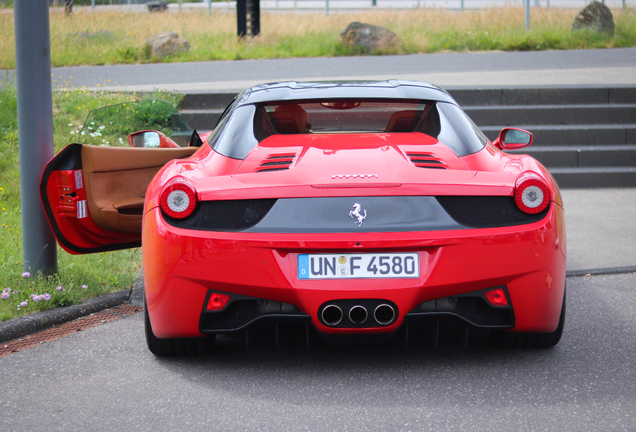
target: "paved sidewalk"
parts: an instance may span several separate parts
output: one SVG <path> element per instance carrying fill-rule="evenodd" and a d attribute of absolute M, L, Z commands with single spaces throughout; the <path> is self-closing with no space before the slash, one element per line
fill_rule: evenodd
<path fill-rule="evenodd" d="M 586 270 L 603 268 L 632 267 L 636 270 L 636 189 L 629 188 L 621 189 L 609 189 L 575 189 L 562 191 L 564 201 L 566 221 L 567 261 L 567 271 Z"/>
<path fill-rule="evenodd" d="M 254 60 L 81 67 L 52 68 L 55 81 L 71 87 L 104 90 L 149 91 L 155 89 L 174 90 L 182 92 L 237 92 L 256 84 L 286 80 L 369 80 L 402 79 L 424 81 L 451 88 L 475 87 L 540 86 L 599 86 L 636 85 L 636 48 L 526 52 L 504 52 L 431 54 L 412 55 Z"/>

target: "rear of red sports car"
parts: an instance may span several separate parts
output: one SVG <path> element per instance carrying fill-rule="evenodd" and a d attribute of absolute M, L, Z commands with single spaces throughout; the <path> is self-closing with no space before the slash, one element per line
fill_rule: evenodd
<path fill-rule="evenodd" d="M 500 143 L 490 144 L 442 89 L 415 83 L 330 84 L 306 85 L 287 83 L 251 89 L 238 97 L 215 130 L 192 157 L 169 162 L 151 182 L 146 195 L 142 237 L 147 311 L 147 336 L 150 349 L 157 354 L 178 353 L 187 346 L 200 347 L 205 335 L 242 333 L 267 323 L 297 325 L 326 337 L 372 335 L 389 336 L 401 328 L 449 317 L 471 326 L 492 331 L 508 343 L 548 346 L 558 343 L 563 325 L 565 289 L 565 238 L 563 208 L 558 187 L 545 168 L 529 156 L 505 154 Z"/>

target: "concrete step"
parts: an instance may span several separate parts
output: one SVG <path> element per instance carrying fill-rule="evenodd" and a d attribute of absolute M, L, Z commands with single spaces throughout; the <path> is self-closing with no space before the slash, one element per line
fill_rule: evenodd
<path fill-rule="evenodd" d="M 594 104 L 598 105 L 617 104 L 636 104 L 636 87 L 617 86 L 612 88 L 600 87 L 568 87 L 524 88 L 481 89 L 452 89 L 448 91 L 462 107 L 536 105 L 577 105 Z M 193 109 L 197 110 L 204 109 L 224 109 L 235 97 L 237 93 L 195 93 L 186 94 L 180 105 L 180 109 L 186 110 Z"/>
<path fill-rule="evenodd" d="M 190 109 L 188 110 L 180 110 L 180 113 L 192 129 L 196 129 L 200 133 L 213 130 L 217 123 L 224 109 L 204 109 L 198 110 Z"/>
<path fill-rule="evenodd" d="M 509 126 L 522 125 L 566 125 L 589 124 L 628 124 L 636 121 L 636 104 L 607 104 L 603 105 L 595 104 L 585 105 L 528 105 L 506 106 L 502 105 L 494 106 L 471 106 L 463 107 L 464 110 L 475 123 L 480 126 L 503 125 Z"/>
<path fill-rule="evenodd" d="M 478 89 L 462 88 L 450 89 L 451 94 L 486 135 L 492 140 L 496 138 L 502 128 L 511 126 L 529 130 L 534 134 L 534 142 L 531 147 L 510 153 L 526 153 L 532 155 L 548 168 L 562 188 L 636 187 L 636 87 L 622 86 L 607 87 L 567 87 Z M 236 93 L 212 93 L 208 94 L 187 94 L 180 105 L 181 113 L 191 126 L 201 132 L 212 130 L 223 111 L 233 100 Z"/>
<path fill-rule="evenodd" d="M 237 94 L 235 93 L 193 93 L 191 94 L 186 94 L 179 105 L 179 110 L 221 110 L 221 112 L 233 101 Z"/>
<path fill-rule="evenodd" d="M 509 106 L 522 105 L 569 105 L 592 104 L 631 104 L 636 103 L 636 88 L 632 86 L 616 86 L 612 87 L 540 87 L 487 89 L 448 89 L 448 91 L 461 106 L 494 106 L 505 105 Z"/>
<path fill-rule="evenodd" d="M 585 168 L 549 168 L 550 173 L 553 175 L 560 188 L 595 188 L 618 187 L 636 187 L 636 167 L 587 167 Z"/>
<path fill-rule="evenodd" d="M 627 144 L 636 144 L 636 124 L 612 124 L 608 125 L 602 124 L 560 125 L 531 125 L 523 124 L 515 125 L 515 127 L 528 130 L 534 134 L 533 142 L 538 146 L 586 146 L 610 144 L 612 145 Z M 492 140 L 496 138 L 501 130 L 506 126 L 501 125 L 497 126 L 479 126 L 481 130 Z"/>
<path fill-rule="evenodd" d="M 613 88 L 599 87 L 584 87 L 560 88 L 556 87 L 534 88 L 473 89 L 453 89 L 448 92 L 463 107 L 534 105 L 578 105 L 593 104 L 598 105 L 621 104 L 636 104 L 636 87 L 622 87 L 618 86 Z M 218 109 L 222 110 L 233 101 L 237 93 L 191 93 L 185 95 L 179 106 L 182 110 Z"/>
<path fill-rule="evenodd" d="M 623 167 L 636 166 L 636 145 L 581 146 L 579 147 L 567 146 L 558 146 L 544 147 L 531 145 L 529 148 L 508 152 L 515 154 L 528 154 L 538 160 L 545 166 L 549 168 L 558 167 L 596 167 L 600 166 L 609 167 Z"/>

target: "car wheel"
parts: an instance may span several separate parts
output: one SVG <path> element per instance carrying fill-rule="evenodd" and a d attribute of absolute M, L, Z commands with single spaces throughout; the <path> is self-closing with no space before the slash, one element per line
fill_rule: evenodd
<path fill-rule="evenodd" d="M 491 332 L 491 339 L 495 346 L 503 348 L 548 348 L 554 346 L 559 343 L 563 332 L 565 319 L 566 307 L 566 295 L 564 290 L 564 297 L 558 325 L 555 331 L 550 333 L 510 333 L 501 331 Z"/>
<path fill-rule="evenodd" d="M 211 336 L 187 338 L 170 338 L 162 339 L 155 336 L 152 329 L 146 303 L 144 300 L 144 324 L 146 340 L 148 348 L 152 353 L 158 356 L 190 356 L 207 354 L 213 351 L 215 343 L 215 336 Z"/>

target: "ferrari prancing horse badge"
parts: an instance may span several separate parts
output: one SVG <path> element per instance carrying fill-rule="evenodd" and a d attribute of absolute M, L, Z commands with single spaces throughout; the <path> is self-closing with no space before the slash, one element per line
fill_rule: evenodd
<path fill-rule="evenodd" d="M 359 203 L 356 203 L 353 205 L 354 209 L 349 212 L 349 216 L 358 220 L 354 222 L 354 223 L 358 225 L 360 227 L 367 216 L 367 212 L 365 208 L 364 211 L 364 215 L 360 214 L 361 206 Z"/>

